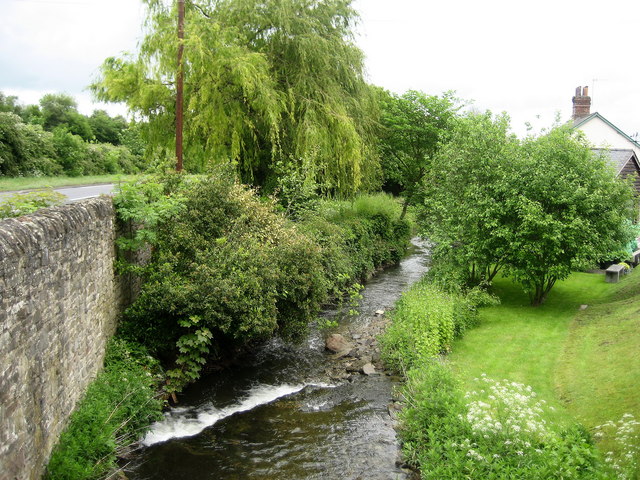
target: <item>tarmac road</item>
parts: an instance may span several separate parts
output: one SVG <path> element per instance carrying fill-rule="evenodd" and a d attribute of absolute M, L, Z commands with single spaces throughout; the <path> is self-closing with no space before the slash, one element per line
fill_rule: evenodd
<path fill-rule="evenodd" d="M 90 198 L 96 197 L 102 194 L 110 195 L 115 193 L 115 184 L 101 184 L 97 185 L 92 185 L 54 188 L 54 190 L 61 193 L 67 197 L 66 203 L 71 203 Z M 0 192 L 0 202 L 4 198 L 9 197 L 17 193 L 24 193 L 27 191 L 12 191 L 8 192 Z"/>

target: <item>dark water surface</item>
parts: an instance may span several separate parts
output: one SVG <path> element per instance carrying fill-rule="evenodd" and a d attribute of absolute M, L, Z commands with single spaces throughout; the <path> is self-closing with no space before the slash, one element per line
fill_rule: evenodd
<path fill-rule="evenodd" d="M 243 480 L 362 479 L 373 480 L 404 479 L 408 476 L 396 466 L 398 446 L 388 409 L 394 384 L 388 376 L 355 376 L 350 381 L 332 382 L 325 373 L 333 360 L 324 351 L 324 333 L 313 328 L 305 342 L 293 345 L 274 340 L 263 346 L 239 365 L 202 379 L 182 395 L 180 406 L 167 412 L 164 420 L 154 425 L 144 441 L 145 446 L 124 471 L 130 480 L 182 479 L 193 480 Z M 338 331 L 367 325 L 377 311 L 391 308 L 399 295 L 426 272 L 426 246 L 414 240 L 415 248 L 399 265 L 387 269 L 366 283 L 359 309 L 360 315 L 341 321 Z M 322 315 L 330 317 L 337 312 L 327 311 Z"/>

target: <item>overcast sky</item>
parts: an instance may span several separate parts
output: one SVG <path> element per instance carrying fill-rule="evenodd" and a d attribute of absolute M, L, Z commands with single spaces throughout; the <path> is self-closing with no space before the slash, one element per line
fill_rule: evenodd
<path fill-rule="evenodd" d="M 534 2 L 519 0 L 355 0 L 354 4 L 361 14 L 358 42 L 365 53 L 369 81 L 399 93 L 413 88 L 433 95 L 454 89 L 460 98 L 473 101 L 476 109 L 510 113 L 515 133 L 523 134 L 525 121 L 532 122 L 537 128 L 550 126 L 559 111 L 563 121 L 571 118 L 571 99 L 577 86 L 589 86 L 593 102 L 592 111 L 597 111 L 630 135 L 640 131 L 640 77 L 640 0 L 580 0 L 538 0 Z M 104 58 L 135 49 L 140 37 L 143 9 L 139 0 L 0 0 L 3 14 L 0 24 L 0 91 L 19 96 L 23 103 L 36 103 L 45 92 L 66 92 L 77 98 L 84 113 L 90 113 L 93 108 L 87 88 Z"/>

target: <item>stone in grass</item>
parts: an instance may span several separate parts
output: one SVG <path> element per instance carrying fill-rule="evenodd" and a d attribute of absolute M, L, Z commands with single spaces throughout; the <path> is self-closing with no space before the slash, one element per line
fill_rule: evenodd
<path fill-rule="evenodd" d="M 339 334 L 331 334 L 326 338 L 325 345 L 326 349 L 334 353 L 342 353 L 349 352 L 353 348 L 352 344 L 345 339 L 343 335 Z"/>
<path fill-rule="evenodd" d="M 375 313 L 376 316 L 380 316 L 384 315 L 385 311 L 383 310 L 377 310 Z"/>
<path fill-rule="evenodd" d="M 580 306 L 579 309 L 580 310 L 582 311 L 587 309 L 588 307 L 588 305 L 584 305 L 584 304 Z"/>

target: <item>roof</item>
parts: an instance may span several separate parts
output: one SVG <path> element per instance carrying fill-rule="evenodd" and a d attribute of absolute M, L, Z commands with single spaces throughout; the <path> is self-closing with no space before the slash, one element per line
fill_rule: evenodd
<path fill-rule="evenodd" d="M 598 118 L 630 142 L 637 148 L 640 148 L 640 143 L 633 139 L 605 118 L 597 112 L 595 112 L 587 116 L 579 118 L 574 120 L 573 129 L 578 128 L 593 119 Z"/>
<path fill-rule="evenodd" d="M 604 155 L 612 166 L 616 169 L 616 173 L 619 174 L 628 162 L 634 157 L 637 165 L 638 159 L 636 156 L 634 151 L 630 149 L 603 149 L 595 148 L 591 149 L 597 156 Z"/>

